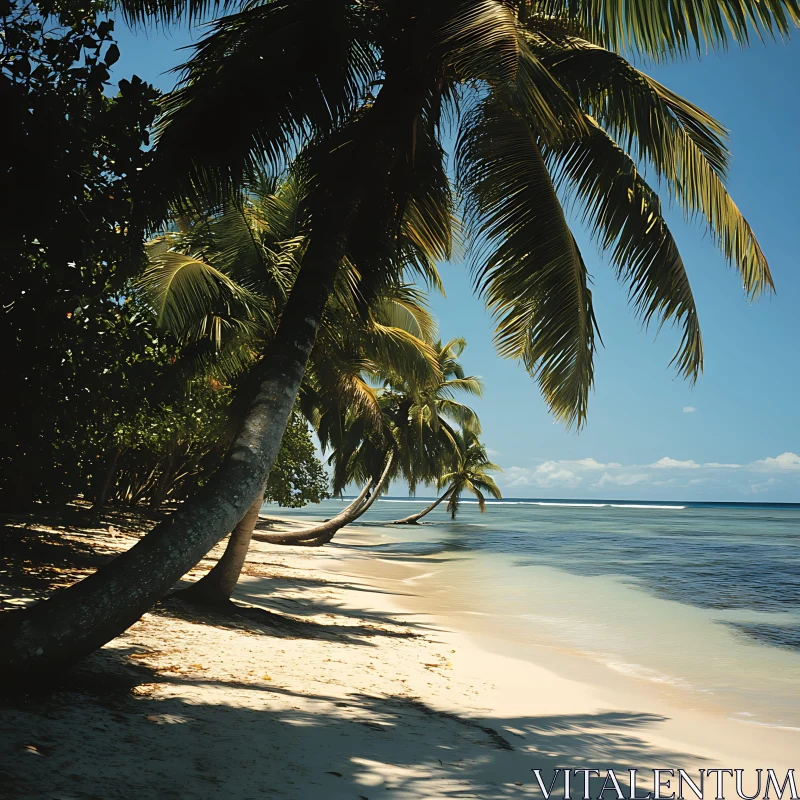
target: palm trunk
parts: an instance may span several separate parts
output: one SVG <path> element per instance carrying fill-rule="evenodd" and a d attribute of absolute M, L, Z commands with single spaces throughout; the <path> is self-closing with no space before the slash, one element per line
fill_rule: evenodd
<path fill-rule="evenodd" d="M 229 602 L 238 580 L 246 558 L 263 503 L 263 498 L 257 498 L 244 517 L 233 530 L 223 555 L 214 567 L 198 581 L 179 593 L 180 598 L 189 602 L 210 606 L 224 606 Z M 335 519 L 347 515 L 355 514 L 366 496 L 372 484 L 371 480 L 355 500 L 346 507 Z"/>
<path fill-rule="evenodd" d="M 214 567 L 201 579 L 180 593 L 181 599 L 207 606 L 224 606 L 229 602 L 245 562 L 252 534 L 263 503 L 263 497 L 259 496 L 232 532 L 223 555 Z"/>
<path fill-rule="evenodd" d="M 364 487 L 359 495 L 344 509 L 338 514 L 326 521 L 310 528 L 284 533 L 254 533 L 252 538 L 273 544 L 289 545 L 303 543 L 307 540 L 312 540 L 331 530 L 338 530 L 356 519 L 360 516 L 368 494 L 374 484 L 374 480 L 370 480 Z"/>
<path fill-rule="evenodd" d="M 317 197 L 313 231 L 299 272 L 267 356 L 253 368 L 256 391 L 236 438 L 212 481 L 129 550 L 83 580 L 28 609 L 5 613 L 0 618 L 0 676 L 28 679 L 59 670 L 107 643 L 131 626 L 244 517 L 264 489 L 300 386 L 324 309 L 362 205 L 385 195 L 387 180 L 398 158 L 412 146 L 415 127 L 428 87 L 423 81 L 422 60 L 407 47 L 397 46 L 397 62 L 387 66 L 386 80 L 362 126 L 344 147 L 333 148 L 320 180 L 326 191 Z"/>
<path fill-rule="evenodd" d="M 369 509 L 379 496 L 388 479 L 394 456 L 390 455 L 383 473 L 374 488 L 372 494 L 367 502 L 363 504 L 351 518 L 345 522 L 334 524 L 333 519 L 316 527 L 288 535 L 296 537 L 291 541 L 278 542 L 281 544 L 314 547 L 321 546 L 330 542 L 338 531 L 363 515 Z M 278 543 L 273 540 L 263 538 L 264 534 L 257 534 L 256 539 Z"/>
<path fill-rule="evenodd" d="M 452 485 L 447 491 L 434 502 L 422 511 L 402 519 L 392 521 L 390 524 L 417 524 L 420 519 L 432 511 L 441 503 L 448 498 L 453 489 Z"/>

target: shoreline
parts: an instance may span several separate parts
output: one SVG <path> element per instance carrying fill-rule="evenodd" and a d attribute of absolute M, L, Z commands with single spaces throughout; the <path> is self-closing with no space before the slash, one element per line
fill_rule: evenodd
<path fill-rule="evenodd" d="M 647 735 L 648 741 L 677 752 L 685 752 L 727 766 L 748 769 L 773 767 L 779 769 L 797 768 L 797 754 L 800 750 L 800 728 L 765 724 L 732 717 L 730 709 L 711 703 L 698 709 L 697 698 L 652 678 L 626 674 L 542 636 L 539 640 L 515 641 L 503 627 L 494 627 L 489 613 L 482 619 L 473 612 L 461 613 L 438 609 L 427 615 L 431 624 L 470 641 L 482 656 L 484 673 L 492 674 L 491 657 L 520 661 L 519 670 L 524 673 L 527 664 L 533 674 L 547 673 L 544 681 L 560 698 L 579 688 L 584 712 L 591 707 L 593 713 L 623 713 L 627 711 L 663 717 L 663 721 L 652 725 Z M 380 606 L 400 614 L 414 612 L 422 602 L 430 603 L 431 598 L 424 593 L 427 568 L 413 562 L 393 561 L 390 570 L 375 568 L 380 559 L 366 558 L 356 561 L 360 568 L 353 574 L 346 566 L 351 560 L 346 557 L 334 560 L 328 567 L 333 572 L 352 576 L 390 592 L 393 583 L 401 582 L 408 594 L 419 593 L 417 597 L 385 594 Z M 392 536 L 391 527 L 378 525 L 363 525 L 344 532 L 339 544 L 365 545 Z M 537 699 L 529 703 L 531 713 L 551 713 L 545 700 Z M 492 712 L 506 713 L 504 698 L 497 698 Z M 519 697 L 519 687 L 505 687 L 508 694 Z M 402 574 L 396 571 L 400 565 L 406 569 Z"/>
<path fill-rule="evenodd" d="M 539 768 L 548 780 L 556 767 L 616 769 L 625 778 L 630 767 L 642 770 L 644 793 L 653 768 L 682 768 L 695 778 L 698 768 L 744 768 L 749 793 L 753 768 L 773 768 L 781 774 L 795 765 L 797 733 L 745 726 L 710 713 L 676 706 L 651 686 L 539 641 L 525 645 L 488 634 L 470 615 L 454 615 L 427 592 L 431 579 L 430 561 L 366 556 L 356 547 L 391 537 L 392 531 L 376 524 L 344 529 L 333 545 L 322 548 L 277 547 L 255 542 L 235 597 L 252 607 L 252 616 L 232 619 L 203 613 L 174 601 L 163 604 L 85 663 L 81 680 L 47 695 L 3 701 L 0 780 L 14 800 L 68 798 L 210 800 L 274 797 L 305 800 L 542 797 L 531 770 Z M 87 537 L 118 551 L 131 545 L 131 534 L 92 532 Z M 222 552 L 220 546 L 188 576 L 198 578 Z"/>

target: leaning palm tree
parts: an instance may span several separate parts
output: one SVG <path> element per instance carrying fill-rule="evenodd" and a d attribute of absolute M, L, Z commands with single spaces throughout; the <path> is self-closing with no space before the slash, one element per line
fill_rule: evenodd
<path fill-rule="evenodd" d="M 398 475 L 398 461 L 394 443 L 384 437 L 371 436 L 368 448 L 359 448 L 359 452 L 350 459 L 351 474 L 357 473 L 360 477 L 367 476 L 366 481 L 359 495 L 338 514 L 323 522 L 300 530 L 288 532 L 255 532 L 251 538 L 272 544 L 317 547 L 329 543 L 342 528 L 354 522 L 366 513 L 382 493 L 386 491 L 392 478 Z"/>
<path fill-rule="evenodd" d="M 465 339 L 454 339 L 444 345 L 438 340 L 434 346 L 438 371 L 421 377 L 390 364 L 369 376 L 374 381 L 381 380 L 378 398 L 383 420 L 377 430 L 369 417 L 350 410 L 340 424 L 321 424 L 327 415 L 310 414 L 321 421 L 317 429 L 323 446 L 334 449 L 329 462 L 333 467 L 333 490 L 340 493 L 349 482 L 366 480 L 365 489 L 347 508 L 331 519 L 307 529 L 285 533 L 256 533 L 253 538 L 273 544 L 319 546 L 330 542 L 337 532 L 366 513 L 382 492 L 387 491 L 390 479 L 403 478 L 412 490 L 420 482 L 429 482 L 440 475 L 442 462 L 451 465 L 457 458 L 460 425 L 472 432 L 480 432 L 480 423 L 473 409 L 456 399 L 457 395 L 481 396 L 483 387 L 479 378 L 466 375 L 459 358 L 466 346 Z"/>
<path fill-rule="evenodd" d="M 304 147 L 314 184 L 306 202 L 314 228 L 268 353 L 255 370 L 253 398 L 234 443 L 212 482 L 126 554 L 41 606 L 5 616 L 0 668 L 20 673 L 48 669 L 93 650 L 128 627 L 242 518 L 263 487 L 299 389 L 330 296 L 345 261 L 359 264 L 359 289 L 368 293 L 397 262 L 399 221 L 415 216 L 415 234 L 439 246 L 450 231 L 450 188 L 442 143 L 449 122 L 457 126 L 457 187 L 467 215 L 466 228 L 476 283 L 498 321 L 497 342 L 501 355 L 520 359 L 539 383 L 548 405 L 560 420 L 583 423 L 592 379 L 596 328 L 587 270 L 562 209 L 563 192 L 576 199 L 645 323 L 677 322 L 683 334 L 674 363 L 691 380 L 702 367 L 702 343 L 690 286 L 675 242 L 661 214 L 659 199 L 636 165 L 644 160 L 688 215 L 701 217 L 752 297 L 773 286 L 767 263 L 750 227 L 724 189 L 728 156 L 721 125 L 632 66 L 625 55 L 661 60 L 749 39 L 753 35 L 785 35 L 800 19 L 798 0 L 682 0 L 624 3 L 596 0 L 276 0 L 246 4 L 215 23 L 211 35 L 199 43 L 178 90 L 166 100 L 153 169 L 161 191 L 174 197 L 197 193 L 224 202 L 256 163 L 286 164 Z M 131 19 L 197 17 L 235 4 L 210 0 L 120 0 Z M 254 84 L 269 88 L 254 95 Z"/>
<path fill-rule="evenodd" d="M 416 524 L 443 502 L 447 501 L 447 510 L 454 520 L 459 507 L 461 494 L 465 491 L 469 491 L 477 497 L 481 512 L 485 512 L 485 501 L 484 492 L 488 492 L 497 499 L 501 499 L 500 491 L 488 471 L 500 471 L 500 467 L 489 461 L 485 448 L 480 442 L 474 430 L 466 428 L 454 434 L 454 449 L 446 463 L 441 465 L 441 470 L 436 483 L 440 491 L 444 486 L 444 491 L 436 500 L 421 511 L 398 520 L 394 520 L 391 524 Z"/>
<path fill-rule="evenodd" d="M 219 213 L 179 217 L 177 230 L 166 231 L 153 239 L 148 246 L 150 266 L 139 285 L 159 313 L 159 319 L 194 358 L 197 366 L 245 385 L 273 330 L 302 259 L 306 240 L 302 205 L 304 184 L 302 176 L 293 172 L 280 181 L 260 173 L 253 176 L 238 201 L 227 204 Z M 340 280 L 331 296 L 301 390 L 307 418 L 319 426 L 326 407 L 347 408 L 350 414 L 362 418 L 367 430 L 380 423 L 381 412 L 376 395 L 361 374 L 390 370 L 432 382 L 441 372 L 440 355 L 423 340 L 433 334 L 434 324 L 418 290 L 401 284 L 389 284 L 375 291 L 365 315 L 357 313 L 351 280 Z M 242 569 L 263 501 L 263 492 L 232 531 L 225 552 L 209 573 L 180 593 L 183 599 L 217 607 L 227 605 Z M 297 543 L 321 544 L 328 529 L 333 531 L 364 513 L 387 481 L 388 473 L 371 479 L 364 492 L 373 491 L 372 499 L 360 498 L 321 528 L 286 536 Z M 410 265 L 436 285 L 438 278 L 434 267 L 418 252 L 416 261 Z"/>
<path fill-rule="evenodd" d="M 461 494 L 466 491 L 474 495 L 477 499 L 481 513 L 486 511 L 485 493 L 491 494 L 495 499 L 501 499 L 501 492 L 489 472 L 502 470 L 489 460 L 485 448 L 474 432 L 466 429 L 457 434 L 457 449 L 453 469 L 440 477 L 440 484 L 449 486 L 447 509 L 451 519 L 455 519 L 459 509 Z"/>

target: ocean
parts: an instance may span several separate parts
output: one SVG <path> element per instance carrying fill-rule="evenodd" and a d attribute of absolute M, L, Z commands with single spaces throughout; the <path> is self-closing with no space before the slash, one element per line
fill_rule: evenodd
<path fill-rule="evenodd" d="M 591 659 L 612 673 L 651 685 L 687 704 L 715 708 L 744 724 L 800 730 L 800 537 L 800 504 L 687 503 L 509 499 L 489 503 L 483 515 L 475 502 L 464 499 L 457 520 L 451 521 L 441 506 L 425 518 L 425 525 L 386 527 L 379 542 L 356 546 L 334 542 L 331 546 L 349 548 L 353 559 L 412 562 L 421 568 L 413 588 L 432 599 L 450 615 L 468 617 L 485 632 L 521 647 L 538 647 Z M 359 522 L 374 526 L 423 509 L 430 499 L 389 497 L 379 500 Z M 265 505 L 265 513 L 321 519 L 340 511 L 343 501 L 331 500 L 295 511 Z"/>

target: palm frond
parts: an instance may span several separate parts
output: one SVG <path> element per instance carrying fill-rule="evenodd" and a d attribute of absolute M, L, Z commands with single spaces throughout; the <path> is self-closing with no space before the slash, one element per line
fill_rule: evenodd
<path fill-rule="evenodd" d="M 725 129 L 707 114 L 634 67 L 617 54 L 574 38 L 551 49 L 550 55 L 542 56 L 553 73 L 576 98 L 623 147 L 654 166 L 657 176 L 667 182 L 670 191 L 690 217 L 698 214 L 705 218 L 710 233 L 729 263 L 739 272 L 745 290 L 752 298 L 773 287 L 769 266 L 750 226 L 728 193 L 724 183 L 729 154 L 725 144 Z"/>
<path fill-rule="evenodd" d="M 260 297 L 234 281 L 223 272 L 205 261 L 186 254 L 167 250 L 156 253 L 139 283 L 140 288 L 146 293 L 156 312 L 159 322 L 181 339 L 200 328 L 209 337 L 219 341 L 220 337 L 219 327 L 228 324 L 241 328 L 251 326 L 266 326 L 271 324 L 268 304 Z"/>
<path fill-rule="evenodd" d="M 262 214 L 260 210 L 243 198 L 242 201 L 228 204 L 222 213 L 210 220 L 207 225 L 213 243 L 215 264 L 233 279 L 260 296 L 273 298 L 279 304 L 285 302 L 298 269 L 292 250 L 292 243 L 276 242 L 271 250 L 265 244 L 269 239 L 268 233 L 269 219 Z"/>
<path fill-rule="evenodd" d="M 200 23 L 212 14 L 224 13 L 242 5 L 240 0 L 120 0 L 115 6 L 120 8 L 126 21 L 132 25 L 144 25 L 155 23 L 159 25 L 170 26 L 185 20 L 190 26 Z"/>
<path fill-rule="evenodd" d="M 480 477 L 472 476 L 471 483 L 476 487 L 482 491 L 490 494 L 496 499 L 502 499 L 502 495 L 499 488 L 492 477 L 481 473 Z M 482 465 L 482 470 L 488 470 L 503 471 L 495 465 L 492 464 L 488 465 Z"/>
<path fill-rule="evenodd" d="M 523 31 L 511 7 L 496 0 L 466 0 L 453 4 L 430 4 L 439 11 L 446 8 L 448 12 L 438 32 L 443 52 L 442 57 L 460 80 L 481 81 L 514 99 L 531 119 L 536 128 L 555 141 L 581 128 L 582 119 L 571 100 L 529 47 Z"/>
<path fill-rule="evenodd" d="M 159 123 L 157 144 L 158 170 L 171 197 L 178 191 L 188 194 L 199 193 L 215 200 L 231 196 L 231 187 L 240 186 L 246 176 L 267 163 L 280 170 L 295 153 L 299 139 L 330 130 L 351 116 L 376 74 L 377 66 L 359 6 L 345 0 L 277 0 L 249 5 L 242 11 L 214 21 L 212 33 L 196 45 L 193 59 L 183 67 L 182 84 L 163 101 L 164 113 Z M 266 103 L 252 96 L 255 85 L 266 95 Z"/>
<path fill-rule="evenodd" d="M 441 416 L 447 417 L 463 429 L 472 431 L 478 435 L 481 431 L 481 426 L 478 416 L 474 410 L 464 404 L 455 401 L 450 399 L 441 399 L 438 403 L 438 411 Z"/>
<path fill-rule="evenodd" d="M 452 397 L 455 392 L 462 392 L 479 397 L 483 395 L 484 386 L 483 382 L 480 378 L 473 376 L 466 376 L 464 377 L 448 379 L 441 384 L 440 391 L 440 395 L 446 397 Z"/>
<path fill-rule="evenodd" d="M 385 325 L 402 328 L 417 338 L 427 342 L 431 341 L 436 337 L 437 327 L 435 321 L 421 299 L 410 294 L 404 297 L 399 295 L 386 298 L 376 303 L 372 310 L 373 318 Z M 406 287 L 412 290 L 416 294 L 412 287 Z"/>
<path fill-rule="evenodd" d="M 433 20 L 425 20 L 429 26 L 442 11 L 446 12 L 435 35 L 443 52 L 440 56 L 459 74 L 466 75 L 474 80 L 479 78 L 513 84 L 517 79 L 521 54 L 520 39 L 514 14 L 508 7 L 494 0 L 464 0 L 454 3 L 430 4 Z"/>
<path fill-rule="evenodd" d="M 632 160 L 591 118 L 587 118 L 590 128 L 590 134 L 565 148 L 545 151 L 558 183 L 574 193 L 599 244 L 609 253 L 618 275 L 629 287 L 629 299 L 646 325 L 653 318 L 661 325 L 673 319 L 681 326 L 683 333 L 679 349 L 673 360 L 684 377 L 695 379 L 702 368 L 703 348 L 697 312 L 688 277 L 676 244 L 662 215 L 659 199 L 637 171 Z"/>
<path fill-rule="evenodd" d="M 479 242 L 472 256 L 477 285 L 498 321 L 495 341 L 502 356 L 521 360 L 538 381 L 547 403 L 555 415 L 569 424 L 584 422 L 589 390 L 592 384 L 595 323 L 586 268 L 567 224 L 541 152 L 525 119 L 497 103 L 487 99 L 465 120 L 457 146 L 457 180 L 466 198 L 465 204 L 473 239 Z"/>
<path fill-rule="evenodd" d="M 392 368 L 411 381 L 423 383 L 440 379 L 439 365 L 436 352 L 429 344 L 401 327 L 382 324 L 372 320 L 365 337 L 364 349 L 379 364 L 391 364 Z M 380 371 L 379 366 L 376 372 Z"/>
<path fill-rule="evenodd" d="M 521 4 L 527 24 L 535 25 L 537 18 L 564 20 L 579 28 L 584 36 L 594 42 L 618 51 L 644 55 L 655 60 L 686 56 L 693 52 L 700 55 L 710 50 L 723 49 L 730 43 L 745 44 L 754 36 L 761 38 L 778 36 L 785 37 L 800 21 L 800 6 L 796 0 L 637 0 L 625 3 L 608 0 L 523 0 Z"/>
<path fill-rule="evenodd" d="M 585 111 L 594 115 L 602 124 L 624 130 L 628 149 L 638 145 L 640 157 L 649 158 L 658 163 L 664 161 L 666 152 L 675 145 L 671 140 L 675 127 L 681 127 L 720 177 L 725 178 L 730 154 L 727 147 L 727 131 L 719 122 L 701 109 L 660 84 L 620 55 L 575 36 L 565 35 L 556 38 L 531 36 L 531 44 L 547 68 L 559 82 L 576 100 Z"/>

